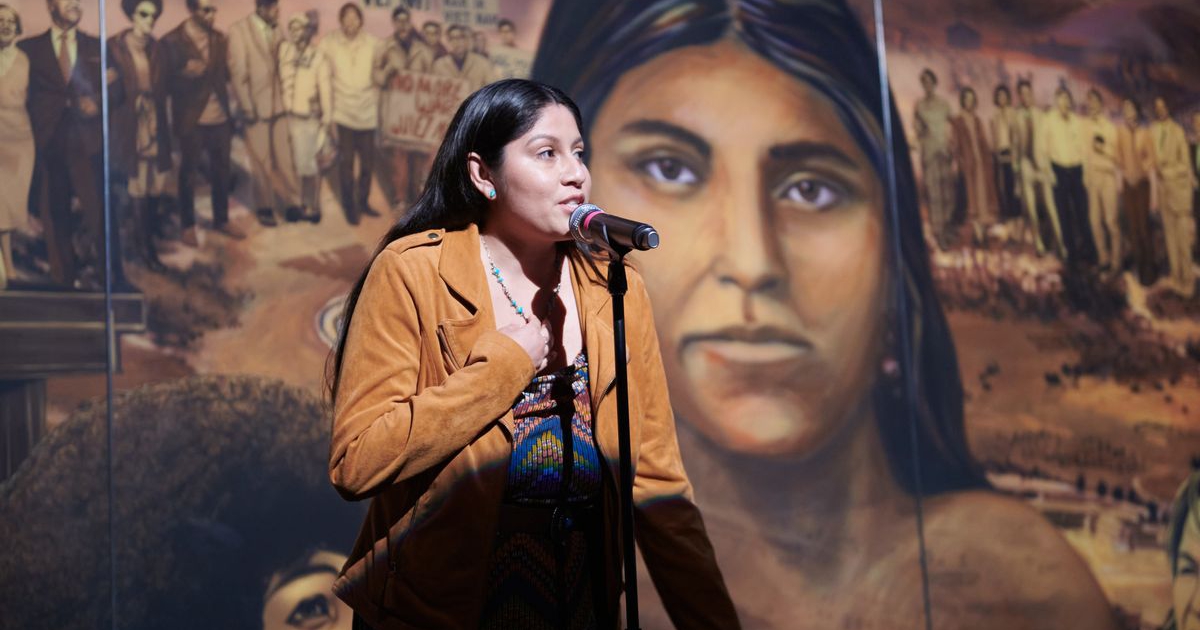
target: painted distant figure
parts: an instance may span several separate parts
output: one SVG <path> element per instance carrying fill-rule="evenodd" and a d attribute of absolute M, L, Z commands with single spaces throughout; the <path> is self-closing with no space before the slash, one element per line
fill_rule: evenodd
<path fill-rule="evenodd" d="M 467 83 L 468 93 L 476 91 L 491 81 L 492 77 L 491 63 L 485 58 L 469 50 L 469 33 L 466 27 L 459 25 L 452 25 L 447 31 L 448 54 L 436 60 L 433 65 L 433 73 L 443 76 L 464 79 Z"/>
<path fill-rule="evenodd" d="M 1042 236 L 1038 210 L 1039 197 L 1045 206 L 1047 217 L 1050 221 L 1055 241 L 1053 245 L 1061 258 L 1066 259 L 1067 255 L 1058 210 L 1053 193 L 1053 175 L 1044 155 L 1039 133 L 1044 115 L 1035 106 L 1033 90 L 1030 81 L 1022 80 L 1017 83 L 1018 107 L 1016 112 L 1017 130 L 1015 141 L 1017 156 L 1016 168 L 1028 225 L 1032 232 L 1035 246 L 1039 256 L 1047 251 Z"/>
<path fill-rule="evenodd" d="M 960 92 L 961 113 L 951 119 L 955 152 L 961 175 L 965 183 L 967 215 L 970 221 L 976 244 L 986 244 L 986 230 L 995 222 L 997 215 L 997 201 L 992 154 L 986 134 L 984 124 L 977 114 L 977 96 L 973 88 L 967 87 Z"/>
<path fill-rule="evenodd" d="M 469 31 L 471 38 L 471 51 L 476 54 L 486 59 L 490 59 L 487 36 L 483 31 Z"/>
<path fill-rule="evenodd" d="M 516 24 L 511 20 L 501 18 L 497 24 L 497 32 L 500 44 L 491 47 L 491 59 L 494 74 L 497 79 L 510 78 L 528 78 L 532 61 L 532 56 L 530 52 L 516 48 Z"/>
<path fill-rule="evenodd" d="M 956 202 L 950 116 L 951 112 L 950 105 L 935 93 L 938 80 L 932 70 L 926 69 L 921 73 L 920 80 L 926 96 L 917 102 L 914 120 L 914 127 L 919 145 L 924 185 L 933 235 L 940 249 L 949 248 L 948 227 Z"/>
<path fill-rule="evenodd" d="M 111 254 L 105 242 L 102 191 L 103 168 L 100 100 L 101 82 L 107 80 L 100 66 L 100 40 L 78 29 L 83 14 L 80 0 L 48 0 L 51 26 L 46 32 L 21 41 L 18 45 L 29 61 L 29 79 L 26 103 L 36 145 L 32 205 L 40 214 L 47 241 L 51 276 L 58 284 L 99 291 L 103 281 L 104 256 L 110 255 L 113 272 L 113 284 L 124 291 L 133 289 L 124 278 L 121 262 L 118 229 L 113 221 L 110 235 Z M 88 236 L 82 257 L 75 252 L 72 203 L 78 200 L 84 229 Z M 110 104 L 115 106 L 122 101 L 118 83 L 110 93 Z"/>
<path fill-rule="evenodd" d="M 378 81 L 386 91 L 390 79 L 400 72 L 431 73 L 435 54 L 413 27 L 409 10 L 398 6 L 392 13 L 393 34 L 385 43 L 383 67 L 379 71 Z M 393 146 L 385 145 L 381 150 L 389 165 L 389 201 L 395 211 L 401 214 L 418 199 L 430 159 L 430 151 L 425 145 L 414 143 L 402 146 L 398 142 Z"/>
<path fill-rule="evenodd" d="M 300 199 L 303 218 L 316 224 L 321 219 L 319 166 L 317 156 L 322 144 L 332 141 L 332 91 L 329 65 L 324 55 L 311 41 L 317 29 L 315 21 L 306 14 L 299 14 L 288 20 L 288 39 L 281 44 L 279 65 L 284 107 L 287 116 L 293 162 L 300 181 Z"/>
<path fill-rule="evenodd" d="M 1193 217 L 1195 226 L 1200 227 L 1200 110 L 1194 111 L 1191 120 L 1192 126 L 1192 141 L 1189 147 L 1189 161 L 1192 168 L 1194 181 L 1197 185 L 1193 195 Z M 1200 261 L 1200 240 L 1194 243 L 1194 251 L 1197 261 Z"/>
<path fill-rule="evenodd" d="M 1063 85 L 1055 91 L 1055 108 L 1046 114 L 1039 134 L 1044 143 L 1046 155 L 1051 171 L 1055 202 L 1059 214 L 1060 226 L 1069 261 L 1076 264 L 1090 264 L 1097 260 L 1088 219 L 1087 192 L 1084 186 L 1084 140 L 1086 131 L 1082 122 L 1074 111 L 1074 102 L 1070 91 Z"/>
<path fill-rule="evenodd" d="M 1191 207 L 1195 178 L 1188 154 L 1189 146 L 1182 126 L 1171 118 L 1169 109 L 1162 96 L 1154 100 L 1155 122 L 1151 124 L 1150 134 L 1155 146 L 1156 173 L 1159 183 L 1159 200 L 1169 264 L 1169 280 L 1172 289 L 1182 296 L 1190 299 L 1195 289 L 1195 277 L 1192 260 L 1192 247 L 1195 236 L 1195 225 Z"/>
<path fill-rule="evenodd" d="M 27 223 L 27 197 L 33 171 L 35 150 L 33 133 L 26 107 L 26 101 L 30 70 L 28 57 L 16 45 L 16 39 L 22 32 L 20 17 L 14 8 L 6 4 L 0 4 L 0 189 L 6 193 L 0 197 L 0 290 L 6 288 L 11 281 L 18 278 L 14 265 L 11 236 L 13 231 L 25 228 Z"/>
<path fill-rule="evenodd" d="M 1142 123 L 1140 107 L 1132 100 L 1127 99 L 1122 102 L 1123 124 L 1117 129 L 1117 160 L 1122 184 L 1121 193 L 1121 207 L 1125 218 L 1136 274 L 1142 286 L 1151 286 L 1157 278 L 1154 243 L 1150 221 L 1151 191 L 1151 179 L 1156 167 L 1153 143 L 1148 130 Z"/>
<path fill-rule="evenodd" d="M 373 35 L 362 30 L 363 16 L 361 8 L 352 1 L 341 6 L 338 15 L 341 28 L 324 37 L 320 46 L 330 65 L 332 80 L 332 119 L 338 144 L 338 174 L 340 199 L 347 222 L 357 226 L 362 215 L 379 216 L 378 212 L 368 205 L 375 161 L 379 90 L 375 70 L 382 60 L 382 42 Z M 358 168 L 357 179 L 354 170 L 356 159 Z"/>
<path fill-rule="evenodd" d="M 110 152 L 112 168 L 124 177 L 134 219 L 135 249 L 148 270 L 162 273 L 166 269 L 158 256 L 154 238 L 159 220 L 158 213 L 166 181 L 172 166 L 171 150 L 165 112 L 160 101 L 155 98 L 153 80 L 159 58 L 159 43 L 152 33 L 162 9 L 161 0 L 122 0 L 122 9 L 132 25 L 109 39 L 114 64 L 120 75 L 126 97 L 122 104 L 111 112 Z"/>
<path fill-rule="evenodd" d="M 442 41 L 442 26 L 440 22 L 430 20 L 425 22 L 422 26 L 422 37 L 424 41 L 431 49 L 435 60 L 440 58 L 448 54 L 448 50 Z"/>
<path fill-rule="evenodd" d="M 1108 119 L 1103 107 L 1103 96 L 1093 88 L 1087 95 L 1087 118 L 1084 122 L 1085 142 L 1084 182 L 1087 190 L 1089 221 L 1100 271 L 1120 270 L 1122 265 L 1122 238 L 1117 205 L 1119 181 L 1116 153 L 1117 147 L 1116 126 Z"/>
<path fill-rule="evenodd" d="M 174 134 L 181 154 L 179 172 L 178 197 L 183 231 L 181 242 L 194 247 L 198 245 L 195 206 L 195 182 L 202 157 L 207 157 L 207 176 L 211 189 L 210 196 L 214 231 L 233 239 L 242 239 L 246 234 L 229 219 L 230 158 L 232 129 L 229 95 L 228 43 L 225 35 L 214 27 L 217 8 L 212 0 L 186 0 L 190 15 L 180 25 L 163 37 L 161 44 L 162 62 L 156 65 L 160 74 L 156 82 L 160 97 L 169 99 Z"/>
<path fill-rule="evenodd" d="M 998 207 L 1001 218 L 1005 220 L 1020 218 L 1022 214 L 1018 196 L 1016 192 L 1015 165 L 1016 157 L 1014 148 L 1016 134 L 1018 129 L 1015 111 L 1012 106 L 1012 93 L 1006 85 L 998 85 L 993 92 L 993 103 L 996 108 L 990 123 Z"/>
<path fill-rule="evenodd" d="M 293 161 L 286 111 L 279 73 L 279 48 L 287 38 L 279 24 L 279 0 L 255 0 L 255 12 L 233 24 L 229 32 L 229 55 L 230 79 L 244 131 L 245 146 L 250 162 L 250 173 L 256 216 L 260 224 L 266 227 L 276 226 L 280 215 L 289 221 L 298 221 L 303 214 L 300 205 L 300 190 Z"/>

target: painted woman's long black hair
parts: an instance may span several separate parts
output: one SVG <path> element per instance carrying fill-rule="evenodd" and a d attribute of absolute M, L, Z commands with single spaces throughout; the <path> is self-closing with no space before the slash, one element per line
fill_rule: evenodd
<path fill-rule="evenodd" d="M 404 236 L 432 229 L 459 230 L 473 224 L 481 225 L 485 220 L 487 201 L 470 180 L 467 168 L 467 156 L 473 152 L 494 172 L 502 167 L 504 146 L 529 131 L 536 123 L 543 109 L 551 105 L 564 105 L 571 111 L 581 130 L 583 126 L 579 108 L 564 92 L 550 85 L 522 79 L 507 79 L 487 85 L 471 95 L 459 107 L 445 134 L 420 197 L 403 218 L 391 227 L 381 240 L 372 258 L 347 296 L 337 342 L 331 354 L 332 366 L 327 372 L 330 403 L 336 399 L 344 356 L 346 334 L 371 265 L 382 250 Z"/>
<path fill-rule="evenodd" d="M 778 68 L 821 93 L 832 102 L 847 130 L 871 161 L 882 182 L 887 180 L 889 150 L 894 159 L 895 193 L 884 210 L 891 244 L 895 244 L 890 259 L 900 261 L 893 274 L 897 286 L 890 304 L 890 338 L 905 341 L 912 351 L 897 357 L 902 363 L 902 383 L 881 381 L 873 395 L 878 425 L 895 479 L 910 492 L 935 492 L 987 486 L 983 473 L 969 452 L 964 431 L 962 386 L 952 337 L 935 292 L 923 236 L 914 176 L 899 114 L 891 98 L 882 103 L 878 58 L 857 17 L 842 0 L 648 0 L 640 3 L 621 0 L 558 0 L 548 16 L 532 76 L 561 86 L 575 96 L 588 120 L 593 120 L 620 76 L 655 57 L 682 47 L 708 45 L 724 39 L 737 41 Z M 894 131 L 890 144 L 883 131 L 886 114 Z M 920 466 L 912 465 L 915 448 Z"/>

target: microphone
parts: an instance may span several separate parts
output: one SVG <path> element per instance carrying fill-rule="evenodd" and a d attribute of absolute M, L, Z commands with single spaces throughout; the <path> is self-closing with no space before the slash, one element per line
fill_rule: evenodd
<path fill-rule="evenodd" d="M 593 249 L 601 248 L 618 254 L 633 250 L 649 250 L 659 247 L 659 236 L 656 230 L 650 225 L 607 214 L 598 206 L 591 204 L 581 204 L 574 209 L 569 221 L 571 234 L 577 243 Z"/>

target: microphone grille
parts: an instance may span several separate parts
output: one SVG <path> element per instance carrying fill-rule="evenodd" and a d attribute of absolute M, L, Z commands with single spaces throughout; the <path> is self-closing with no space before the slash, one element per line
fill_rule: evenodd
<path fill-rule="evenodd" d="M 578 205 L 573 211 L 569 221 L 570 230 L 572 237 L 577 241 L 584 243 L 590 243 L 591 239 L 586 233 L 584 227 L 587 217 L 597 212 L 604 212 L 598 206 L 588 203 Z"/>

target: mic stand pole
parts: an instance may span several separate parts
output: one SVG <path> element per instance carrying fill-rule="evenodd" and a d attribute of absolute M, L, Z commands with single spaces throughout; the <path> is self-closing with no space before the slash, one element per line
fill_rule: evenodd
<path fill-rule="evenodd" d="M 621 529 L 625 586 L 626 628 L 630 630 L 640 630 L 639 617 L 633 507 L 633 477 L 631 448 L 624 301 L 627 285 L 626 271 L 623 261 L 625 255 L 630 250 L 613 246 L 610 255 L 608 275 L 608 290 L 612 299 L 613 311 L 613 323 L 619 436 Z"/>

